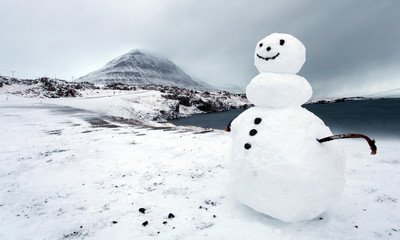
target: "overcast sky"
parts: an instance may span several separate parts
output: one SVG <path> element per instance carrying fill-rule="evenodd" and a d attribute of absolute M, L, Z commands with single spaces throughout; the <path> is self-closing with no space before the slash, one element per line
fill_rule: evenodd
<path fill-rule="evenodd" d="M 0 74 L 11 76 L 11 71 L 15 71 L 15 77 L 30 78 L 45 76 L 61 78 L 67 80 L 75 79 L 101 67 L 111 60 L 133 49 L 144 49 L 172 60 L 191 76 L 216 86 L 236 85 L 244 88 L 254 76 L 258 73 L 253 62 L 254 49 L 257 42 L 271 33 L 276 32 L 288 33 L 298 38 L 307 47 L 307 60 L 299 74 L 305 77 L 311 84 L 314 90 L 314 97 L 347 96 L 383 91 L 400 87 L 400 0 L 340 0 L 336 1 L 320 0 L 281 0 L 277 1 L 261 0 L 254 1 L 212 0 L 191 1 L 187 0 L 74 0 L 0 0 Z"/>

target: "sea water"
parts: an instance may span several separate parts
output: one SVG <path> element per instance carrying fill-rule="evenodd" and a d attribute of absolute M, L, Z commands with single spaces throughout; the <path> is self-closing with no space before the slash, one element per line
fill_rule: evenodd
<path fill-rule="evenodd" d="M 334 134 L 349 133 L 353 133 L 368 134 L 372 137 L 379 136 L 388 136 L 400 138 L 400 98 L 394 98 L 390 99 L 357 100 L 324 104 L 306 104 L 302 106 L 312 112 L 324 121 Z M 230 122 L 245 110 L 243 109 L 237 109 L 229 111 L 215 113 L 199 114 L 193 115 L 189 117 L 170 120 L 170 122 L 176 125 L 189 125 L 219 129 L 225 129 Z"/>

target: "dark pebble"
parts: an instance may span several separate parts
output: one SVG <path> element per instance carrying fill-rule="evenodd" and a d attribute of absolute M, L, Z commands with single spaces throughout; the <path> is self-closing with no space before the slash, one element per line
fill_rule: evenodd
<path fill-rule="evenodd" d="M 356 225 L 353 227 L 358 228 L 358 226 Z"/>
<path fill-rule="evenodd" d="M 216 218 L 216 215 L 213 215 L 213 218 Z"/>
<path fill-rule="evenodd" d="M 251 145 L 248 143 L 247 142 L 244 146 L 244 148 L 248 150 L 249 149 L 251 148 Z"/>
<path fill-rule="evenodd" d="M 174 214 L 170 213 L 169 212 L 168 218 L 171 219 L 175 217 Z"/>
<path fill-rule="evenodd" d="M 146 221 L 142 223 L 143 226 L 147 226 L 148 225 L 148 221 Z"/>
<path fill-rule="evenodd" d="M 112 221 L 113 224 L 117 224 L 119 222 L 115 221 Z"/>
<path fill-rule="evenodd" d="M 144 215 L 146 210 L 145 208 L 144 208 L 139 208 L 139 212 L 143 213 Z"/>
<path fill-rule="evenodd" d="M 164 221 L 163 224 L 165 225 L 169 222 L 166 221 Z"/>

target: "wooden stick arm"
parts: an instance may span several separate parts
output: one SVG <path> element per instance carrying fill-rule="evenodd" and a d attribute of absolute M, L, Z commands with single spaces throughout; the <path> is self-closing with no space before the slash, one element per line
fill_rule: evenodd
<path fill-rule="evenodd" d="M 231 121 L 230 121 L 225 130 L 227 132 L 231 132 L 231 124 L 233 120 Z"/>
<path fill-rule="evenodd" d="M 327 137 L 321 139 L 317 139 L 317 141 L 321 143 L 329 141 L 338 139 L 351 138 L 363 138 L 366 140 L 370 147 L 371 151 L 371 155 L 375 155 L 377 151 L 377 148 L 375 144 L 375 140 L 373 138 L 372 140 L 368 137 L 364 135 L 360 134 L 341 134 L 339 135 L 335 135 Z"/>

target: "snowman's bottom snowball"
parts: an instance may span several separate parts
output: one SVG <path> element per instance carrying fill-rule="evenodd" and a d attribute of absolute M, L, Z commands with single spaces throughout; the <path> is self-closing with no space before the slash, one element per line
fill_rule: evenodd
<path fill-rule="evenodd" d="M 292 222 L 311 219 L 317 217 L 339 201 L 344 187 L 344 156 L 342 146 L 337 142 L 332 142 L 328 144 L 321 144 L 315 139 L 331 135 L 330 131 L 317 116 L 302 108 L 270 109 L 254 107 L 244 112 L 232 122 L 232 133 L 233 141 L 230 170 L 232 188 L 235 198 L 257 211 L 286 222 Z M 249 136 L 249 131 L 253 128 L 257 130 L 257 135 Z M 262 118 L 261 124 L 254 124 L 255 118 Z M 252 147 L 246 150 L 243 146 L 244 143 L 249 143 Z"/>
<path fill-rule="evenodd" d="M 277 183 L 278 186 L 271 187 L 268 193 L 261 191 L 257 191 L 258 187 L 253 189 L 253 186 L 248 182 L 242 181 L 240 182 L 232 182 L 234 186 L 233 192 L 236 199 L 258 212 L 262 213 L 285 222 L 294 222 L 313 219 L 319 216 L 339 201 L 342 191 L 340 188 L 327 186 L 328 189 L 338 189 L 334 191 L 330 191 L 322 188 L 317 189 L 313 186 L 307 187 L 303 185 L 316 184 L 321 184 L 319 183 L 310 183 L 298 181 L 294 183 L 284 181 Z M 286 190 L 298 186 L 298 194 L 295 194 L 292 190 L 286 191 Z M 268 188 L 268 186 L 263 187 Z"/>

